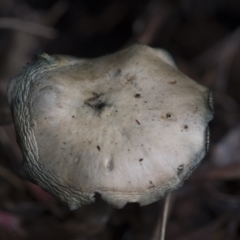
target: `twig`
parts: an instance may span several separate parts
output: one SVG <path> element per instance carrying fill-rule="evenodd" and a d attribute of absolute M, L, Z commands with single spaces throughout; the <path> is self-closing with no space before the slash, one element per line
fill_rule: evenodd
<path fill-rule="evenodd" d="M 196 183 L 203 184 L 204 180 L 205 182 L 210 181 L 235 181 L 240 179 L 240 164 L 236 163 L 233 164 L 225 165 L 221 167 L 208 167 L 210 166 L 202 167 L 203 168 L 199 171 L 197 171 L 197 173 L 190 177 L 190 181 L 195 184 Z"/>
<path fill-rule="evenodd" d="M 13 186 L 19 190 L 22 191 L 26 189 L 26 188 L 22 180 L 17 176 L 10 171 L 6 168 L 2 166 L 0 166 L 0 177 L 5 179 L 7 181 Z"/>
<path fill-rule="evenodd" d="M 145 13 L 136 20 L 133 26 L 133 29 L 136 35 L 135 38 L 137 39 L 131 39 L 130 43 L 136 40 L 141 43 L 146 44 L 151 44 L 153 41 L 157 33 L 160 29 L 163 24 L 169 16 L 173 9 L 173 7 L 165 2 L 162 2 L 157 0 L 154 0 L 150 1 L 146 9 Z M 138 26 L 140 25 L 141 27 Z"/>
<path fill-rule="evenodd" d="M 56 24 L 57 22 L 63 15 L 67 10 L 69 6 L 69 3 L 65 1 L 59 0 L 61 1 L 56 2 L 50 9 L 47 13 L 45 17 L 43 15 L 43 21 L 42 21 L 45 25 L 52 26 Z"/>
<path fill-rule="evenodd" d="M 223 49 L 221 56 L 220 54 L 220 59 L 218 67 L 217 76 L 216 78 L 217 80 L 214 87 L 215 89 L 222 92 L 226 92 L 226 88 L 228 83 L 228 79 L 230 68 L 234 59 L 234 57 L 236 54 L 240 46 L 240 27 L 238 27 L 231 35 L 226 43 L 226 44 Z"/>
<path fill-rule="evenodd" d="M 18 174 L 18 170 L 21 162 L 21 153 L 19 149 L 18 148 L 16 142 L 14 145 L 12 138 L 11 140 L 6 132 L 6 130 L 7 126 L 3 127 L 0 127 L 0 151 L 2 151 L 8 159 L 11 170 L 16 174 Z"/>
<path fill-rule="evenodd" d="M 58 31 L 50 27 L 45 26 L 37 23 L 30 22 L 25 20 L 14 18 L 0 18 L 0 28 L 12 29 L 15 30 L 24 32 L 42 37 L 52 39 L 56 38 L 57 34 L 58 36 Z"/>

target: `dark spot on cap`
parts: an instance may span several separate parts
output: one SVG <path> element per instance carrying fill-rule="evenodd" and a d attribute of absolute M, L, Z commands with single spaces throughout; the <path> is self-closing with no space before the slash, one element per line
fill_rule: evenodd
<path fill-rule="evenodd" d="M 169 114 L 168 112 L 166 115 L 166 118 L 170 118 L 171 116 L 170 112 Z"/>
<path fill-rule="evenodd" d="M 116 74 L 115 72 L 115 76 L 117 76 L 121 74 L 122 70 L 121 69 L 117 69 Z"/>
<path fill-rule="evenodd" d="M 149 189 L 156 187 L 155 186 L 152 181 L 149 181 L 150 187 L 149 185 Z"/>
<path fill-rule="evenodd" d="M 169 84 L 176 84 L 176 81 L 170 81 Z"/>
<path fill-rule="evenodd" d="M 94 110 L 95 110 L 96 113 L 101 114 L 102 111 L 107 107 L 111 107 L 111 105 L 106 102 L 104 98 L 104 94 L 102 93 L 98 93 L 100 94 L 93 92 L 93 97 L 90 98 L 84 101 L 85 104 L 90 107 Z"/>
<path fill-rule="evenodd" d="M 142 162 L 143 160 L 143 158 L 141 158 L 140 157 L 139 162 Z"/>
<path fill-rule="evenodd" d="M 137 93 L 136 95 L 135 93 L 135 98 L 141 98 L 141 94 Z"/>
<path fill-rule="evenodd" d="M 177 175 L 179 176 L 183 173 L 184 169 L 184 164 L 182 164 L 178 166 L 177 171 Z"/>
<path fill-rule="evenodd" d="M 75 116 L 72 116 L 73 119 Z"/>
<path fill-rule="evenodd" d="M 101 149 L 100 146 L 97 146 L 98 151 L 102 150 Z"/>
<path fill-rule="evenodd" d="M 188 125 L 184 125 L 184 129 L 188 129 Z"/>
<path fill-rule="evenodd" d="M 127 75 L 126 77 L 125 75 L 126 83 L 132 83 L 135 79 L 136 78 L 133 74 L 133 76 L 131 75 Z"/>
<path fill-rule="evenodd" d="M 198 106 L 196 106 L 193 112 L 193 113 L 197 113 L 198 111 Z"/>
<path fill-rule="evenodd" d="M 140 123 L 136 118 L 135 121 L 136 121 L 139 126 L 140 124 Z"/>

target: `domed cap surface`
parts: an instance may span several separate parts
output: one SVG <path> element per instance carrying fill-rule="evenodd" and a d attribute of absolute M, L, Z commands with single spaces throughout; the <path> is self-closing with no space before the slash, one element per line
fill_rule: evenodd
<path fill-rule="evenodd" d="M 11 80 L 8 89 L 8 97 L 11 107 L 19 144 L 25 157 L 21 169 L 22 175 L 34 182 L 66 203 L 73 209 L 94 201 L 94 196 L 97 192 L 109 203 L 117 207 L 122 207 L 128 202 L 138 202 L 142 205 L 149 204 L 163 197 L 170 191 L 179 187 L 190 173 L 194 170 L 206 153 L 208 142 L 208 123 L 212 118 L 212 100 L 209 90 L 190 79 L 180 72 L 161 56 L 158 51 L 143 45 L 134 45 L 117 53 L 94 59 L 79 59 L 62 56 L 50 56 L 46 54 L 40 55 L 36 61 L 28 66 L 22 74 Z"/>

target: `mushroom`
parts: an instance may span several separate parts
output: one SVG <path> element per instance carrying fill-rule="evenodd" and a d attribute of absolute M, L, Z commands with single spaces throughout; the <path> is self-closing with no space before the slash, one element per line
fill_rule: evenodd
<path fill-rule="evenodd" d="M 129 202 L 137 202 L 141 205 L 147 205 L 162 198 L 171 191 L 181 186 L 184 181 L 197 166 L 207 151 L 209 140 L 208 122 L 213 118 L 212 96 L 209 90 L 190 79 L 174 67 L 172 62 L 163 51 L 154 49 L 144 45 L 136 44 L 117 53 L 93 59 L 79 59 L 67 56 L 41 54 L 24 69 L 22 73 L 11 80 L 8 87 L 8 100 L 11 108 L 17 135 L 17 139 L 25 159 L 19 169 L 22 176 L 38 185 L 65 203 L 72 209 L 94 202 L 97 193 L 111 205 L 120 208 Z"/>

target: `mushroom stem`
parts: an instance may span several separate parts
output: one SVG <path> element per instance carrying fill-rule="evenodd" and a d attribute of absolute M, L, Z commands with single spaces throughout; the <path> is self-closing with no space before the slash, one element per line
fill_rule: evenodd
<path fill-rule="evenodd" d="M 163 213 L 162 218 L 161 233 L 160 240 L 164 240 L 165 238 L 166 226 L 169 213 L 169 207 L 171 199 L 171 193 L 165 198 L 164 202 Z"/>

